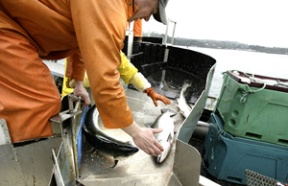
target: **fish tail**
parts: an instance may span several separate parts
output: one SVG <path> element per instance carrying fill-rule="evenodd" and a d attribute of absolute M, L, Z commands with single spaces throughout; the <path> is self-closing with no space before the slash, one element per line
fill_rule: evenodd
<path fill-rule="evenodd" d="M 110 168 L 115 168 L 117 165 L 119 161 L 118 160 L 114 160 L 114 165 Z"/>
<path fill-rule="evenodd" d="M 169 153 L 171 148 L 171 146 L 170 142 L 166 142 L 166 141 L 164 142 L 160 142 L 164 149 L 164 150 L 161 154 L 157 156 L 157 162 L 160 163 L 161 163 L 165 160 Z"/>

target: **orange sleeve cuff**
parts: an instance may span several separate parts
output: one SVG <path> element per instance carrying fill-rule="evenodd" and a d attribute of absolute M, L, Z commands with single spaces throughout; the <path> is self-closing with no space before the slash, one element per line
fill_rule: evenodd
<path fill-rule="evenodd" d="M 70 80 L 73 79 L 77 80 L 82 81 L 84 80 L 85 68 L 83 60 L 79 51 L 77 52 L 76 52 L 67 57 L 66 71 L 65 74 Z"/>

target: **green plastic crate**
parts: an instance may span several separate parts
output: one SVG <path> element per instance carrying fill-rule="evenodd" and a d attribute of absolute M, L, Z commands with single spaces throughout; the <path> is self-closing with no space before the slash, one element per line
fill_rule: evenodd
<path fill-rule="evenodd" d="M 224 130 L 235 136 L 268 142 L 285 146 L 288 146 L 288 80 L 272 78 L 268 77 L 249 74 L 238 71 L 228 71 L 223 73 L 224 79 L 219 99 L 216 108 L 216 112 L 220 114 L 224 122 Z"/>

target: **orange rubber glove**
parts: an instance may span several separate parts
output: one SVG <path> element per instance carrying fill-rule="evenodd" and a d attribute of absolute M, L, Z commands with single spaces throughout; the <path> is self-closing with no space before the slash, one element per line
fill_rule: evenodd
<path fill-rule="evenodd" d="M 164 96 L 160 94 L 156 93 L 154 89 L 150 87 L 150 88 L 145 89 L 144 92 L 147 93 L 148 96 L 152 98 L 150 99 L 152 99 L 155 106 L 158 106 L 157 100 L 158 102 L 158 100 L 161 101 L 166 105 L 171 103 L 171 101 L 169 99 Z"/>

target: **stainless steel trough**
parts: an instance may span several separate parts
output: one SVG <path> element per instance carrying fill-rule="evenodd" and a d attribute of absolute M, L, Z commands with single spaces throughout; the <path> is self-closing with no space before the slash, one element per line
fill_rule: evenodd
<path fill-rule="evenodd" d="M 147 185 L 171 186 L 184 185 L 198 185 L 199 181 L 201 156 L 198 151 L 194 148 L 187 144 L 175 138 L 175 142 L 167 159 L 161 164 L 157 164 L 154 158 L 141 151 L 126 159 L 120 160 L 115 168 L 111 168 L 114 163 L 113 159 L 102 154 L 96 150 L 89 149 L 90 145 L 84 149 L 82 161 L 80 168 L 80 177 L 78 181 L 85 186 L 94 185 L 104 186 L 111 185 L 123 185 L 132 186 L 137 185 L 142 186 Z M 133 112 L 133 115 L 138 124 L 145 128 L 145 124 L 153 122 L 157 116 L 161 114 L 160 109 L 167 106 L 161 104 L 157 107 L 155 107 L 150 99 L 144 94 L 134 90 L 126 89 L 128 102 Z M 131 138 L 120 129 L 104 129 L 101 119 L 97 118 L 102 131 L 118 140 L 133 142 Z M 175 124 L 178 129 L 181 124 L 181 118 L 179 115 L 175 117 Z M 175 103 L 173 102 L 168 108 L 175 109 Z"/>
<path fill-rule="evenodd" d="M 16 145 L 10 142 L 5 121 L 1 120 L 0 134 L 6 134 L 5 137 L 0 138 L 0 185 L 11 185 L 16 186 L 21 185 L 58 185 L 56 186 L 65 185 L 103 185 L 108 186 L 125 185 L 130 186 L 141 185 L 178 186 L 176 185 L 191 186 L 199 185 L 200 168 L 201 158 L 199 153 L 195 148 L 187 143 L 191 137 L 204 108 L 214 71 L 216 61 L 207 55 L 192 51 L 188 49 L 149 43 L 136 44 L 133 48 L 133 53 L 139 55 L 132 55 L 132 61 L 137 68 L 147 77 L 156 91 L 170 98 L 172 102 L 168 107 L 177 111 L 177 99 L 181 90 L 183 83 L 188 81 L 192 84 L 192 88 L 187 91 L 186 101 L 194 107 L 189 115 L 186 119 L 179 113 L 174 117 L 176 138 L 168 158 L 161 164 L 155 163 L 154 158 L 141 151 L 126 159 L 120 160 L 118 164 L 115 168 L 110 168 L 114 163 L 112 159 L 94 150 L 84 143 L 82 151 L 82 157 L 81 164 L 78 164 L 79 156 L 79 140 L 77 142 L 80 126 L 81 111 L 60 113 L 58 118 L 52 118 L 58 127 L 58 134 L 50 138 L 43 140 L 24 143 Z M 131 87 L 125 87 L 128 101 L 134 117 L 138 124 L 144 127 L 148 123 L 152 123 L 161 114 L 160 110 L 166 106 L 160 102 L 158 107 L 154 106 L 151 100 L 146 94 L 138 92 Z M 116 139 L 124 141 L 132 141 L 130 137 L 120 129 L 105 129 L 102 124 L 102 130 Z M 99 122 L 101 127 L 101 118 L 96 118 Z"/>

